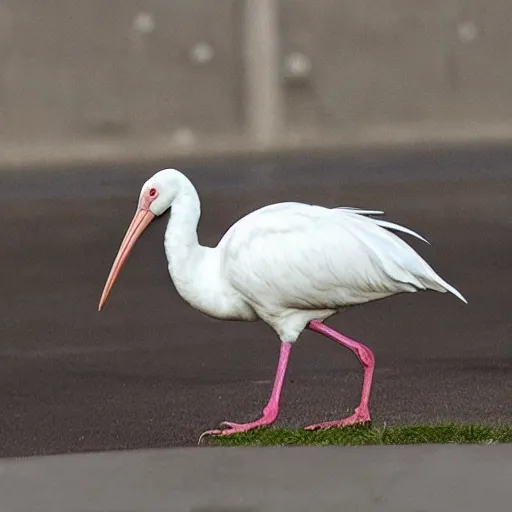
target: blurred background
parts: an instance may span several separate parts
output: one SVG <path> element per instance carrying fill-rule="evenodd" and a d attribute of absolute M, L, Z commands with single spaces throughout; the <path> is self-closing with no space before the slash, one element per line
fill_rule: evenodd
<path fill-rule="evenodd" d="M 433 293 L 402 296 L 348 311 L 332 320 L 332 325 L 374 349 L 377 361 L 372 405 L 374 424 L 446 421 L 512 422 L 511 214 L 512 172 L 512 62 L 510 55 L 512 3 L 504 0 L 87 0 L 0 0 L 0 286 L 0 456 L 195 444 L 201 432 L 224 420 L 247 421 L 257 417 L 270 392 L 278 351 L 278 338 L 264 325 L 219 322 L 205 317 L 180 300 L 169 278 L 162 244 L 166 215 L 139 242 L 101 315 L 95 310 L 111 264 L 134 210 L 142 183 L 161 167 L 177 167 L 188 175 L 201 195 L 203 211 L 199 232 L 202 243 L 214 246 L 228 227 L 242 215 L 271 202 L 295 200 L 335 207 L 341 205 L 385 210 L 387 218 L 414 229 L 432 242 L 431 246 L 406 238 L 435 269 L 469 299 L 467 307 L 451 296 Z M 294 427 L 349 415 L 360 397 L 361 369 L 351 353 L 307 331 L 294 349 L 279 424 Z"/>
<path fill-rule="evenodd" d="M 342 145 L 510 138 L 512 63 L 509 55 L 511 4 L 505 0 L 399 0 L 365 1 L 331 0 L 136 0 L 53 0 L 42 3 L 36 0 L 2 0 L 0 7 L 0 47 L 2 63 L 0 135 L 1 164 L 74 162 L 80 160 L 129 158 L 287 148 L 310 146 L 335 147 Z"/>

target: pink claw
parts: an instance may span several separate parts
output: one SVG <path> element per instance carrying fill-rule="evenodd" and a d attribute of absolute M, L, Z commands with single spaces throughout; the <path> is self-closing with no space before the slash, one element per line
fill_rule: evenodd
<path fill-rule="evenodd" d="M 368 409 L 362 409 L 362 410 L 358 407 L 353 415 L 349 417 L 344 419 L 321 423 L 310 425 L 304 428 L 308 430 L 326 429 L 338 427 L 343 427 L 351 425 L 370 423 L 370 414 Z"/>
<path fill-rule="evenodd" d="M 273 419 L 263 417 L 263 418 L 253 422 L 245 424 L 240 424 L 229 422 L 223 422 L 219 425 L 229 427 L 226 429 L 218 429 L 205 431 L 199 438 L 198 445 L 199 445 L 204 437 L 210 435 L 214 435 L 223 436 L 246 432 L 258 427 L 270 425 L 273 421 Z"/>

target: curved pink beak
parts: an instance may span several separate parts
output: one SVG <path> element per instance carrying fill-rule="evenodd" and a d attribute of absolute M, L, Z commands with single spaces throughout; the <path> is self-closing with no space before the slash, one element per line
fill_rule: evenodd
<path fill-rule="evenodd" d="M 132 221 L 125 235 L 113 264 L 105 285 L 99 304 L 98 310 L 100 312 L 107 299 L 111 289 L 119 274 L 121 269 L 138 239 L 147 227 L 156 216 L 148 209 L 139 207 L 136 212 Z"/>

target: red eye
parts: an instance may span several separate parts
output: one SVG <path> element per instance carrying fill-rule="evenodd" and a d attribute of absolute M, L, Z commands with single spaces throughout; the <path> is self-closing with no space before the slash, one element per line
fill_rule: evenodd
<path fill-rule="evenodd" d="M 151 197 L 155 197 L 157 193 L 156 189 L 155 188 L 151 188 L 149 192 L 149 196 Z"/>

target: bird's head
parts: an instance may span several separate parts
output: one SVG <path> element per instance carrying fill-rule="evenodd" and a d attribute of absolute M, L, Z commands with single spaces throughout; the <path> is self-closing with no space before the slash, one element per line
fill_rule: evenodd
<path fill-rule="evenodd" d="M 178 171 L 174 169 L 165 169 L 158 172 L 145 182 L 141 190 L 136 211 L 119 249 L 106 282 L 100 301 L 98 310 L 100 311 L 107 299 L 111 289 L 123 265 L 138 239 L 154 218 L 161 215 L 170 208 L 180 188 L 180 183 L 183 179 L 183 175 Z"/>
<path fill-rule="evenodd" d="M 142 210 L 146 210 L 152 213 L 153 217 L 161 215 L 170 208 L 178 192 L 180 186 L 180 182 L 183 176 L 180 172 L 174 169 L 164 169 L 155 174 L 143 184 L 141 189 L 137 211 Z"/>

